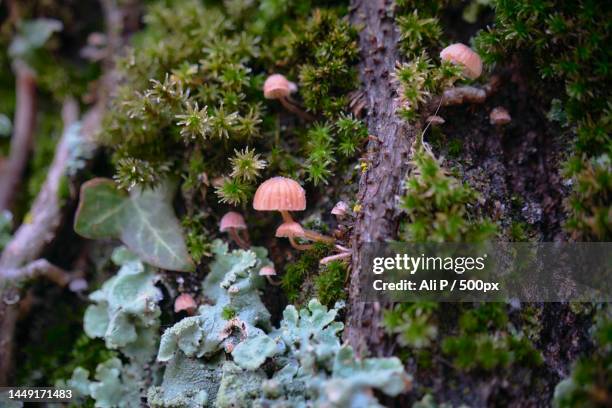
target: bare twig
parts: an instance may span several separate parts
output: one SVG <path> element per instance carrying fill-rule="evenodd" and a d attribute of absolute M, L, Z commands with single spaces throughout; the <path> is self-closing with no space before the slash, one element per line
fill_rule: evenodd
<path fill-rule="evenodd" d="M 0 210 L 10 209 L 9 208 L 13 200 L 26 165 L 29 154 L 32 147 L 34 131 L 36 108 L 36 83 L 33 71 L 24 63 L 20 61 L 15 61 L 14 67 L 16 78 L 16 106 L 14 124 L 14 131 L 12 136 L 9 156 L 7 161 L 3 165 L 0 175 Z"/>
<path fill-rule="evenodd" d="M 0 257 L 0 385 L 7 385 L 8 376 L 12 366 L 13 336 L 18 315 L 18 306 L 6 299 L 19 299 L 19 293 L 15 290 L 17 282 L 43 274 L 63 280 L 58 273 L 58 268 L 54 267 L 44 260 L 35 261 L 41 254 L 46 244 L 54 238 L 56 230 L 61 221 L 61 208 L 59 194 L 61 180 L 64 174 L 69 153 L 65 130 L 57 145 L 55 155 L 46 179 L 33 205 L 31 212 L 33 216 L 32 222 L 22 224 L 16 232 L 12 240 L 8 243 Z M 68 99 L 64 104 L 63 115 L 65 122 L 65 129 L 77 119 L 78 106 L 74 99 Z"/>
<path fill-rule="evenodd" d="M 33 261 L 20 268 L 4 269 L 2 272 L 5 279 L 17 280 L 26 279 L 34 279 L 40 277 L 45 277 L 59 286 L 64 287 L 71 281 L 71 275 L 66 271 L 52 264 L 45 259 L 40 259 Z"/>

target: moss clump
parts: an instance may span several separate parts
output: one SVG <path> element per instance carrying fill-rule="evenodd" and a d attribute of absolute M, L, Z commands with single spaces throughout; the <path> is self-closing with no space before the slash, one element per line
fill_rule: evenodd
<path fill-rule="evenodd" d="M 527 339 L 507 334 L 496 336 L 485 333 L 465 334 L 446 338 L 442 344 L 442 349 L 445 354 L 453 357 L 453 361 L 456 367 L 463 370 L 470 370 L 478 368 L 486 370 L 492 370 L 500 368 L 506 368 L 516 364 L 530 367 L 540 365 L 543 361 L 540 354 Z"/>
<path fill-rule="evenodd" d="M 608 47 L 609 29 L 609 8 L 606 2 L 578 0 L 563 2 L 504 1 L 499 0 L 494 2 L 495 12 L 495 24 L 488 30 L 479 34 L 475 41 L 481 55 L 486 63 L 509 61 L 514 56 L 518 57 L 527 65 L 536 65 L 539 75 L 535 89 L 545 89 L 547 93 L 543 97 L 551 101 L 551 119 L 559 121 L 563 125 L 572 126 L 571 131 L 576 135 L 575 152 L 567 167 L 566 176 L 574 178 L 574 191 L 568 203 L 569 215 L 566 226 L 577 239 L 611 240 L 612 234 L 612 221 L 607 214 L 612 193 L 610 157 L 612 153 L 612 125 L 609 102 L 609 90 L 612 85 Z M 559 81 L 566 85 L 560 95 L 557 90 Z M 550 86 L 542 87 L 542 81 Z"/>
<path fill-rule="evenodd" d="M 314 279 L 315 290 L 317 299 L 324 305 L 330 306 L 334 305 L 337 301 L 346 299 L 346 293 L 344 288 L 344 284 L 346 276 L 346 264 L 340 261 L 334 261 L 327 264 Z"/>
<path fill-rule="evenodd" d="M 306 108 L 313 112 L 320 113 L 329 118 L 335 117 L 344 111 L 347 104 L 347 93 L 357 88 L 355 65 L 358 59 L 358 48 L 356 40 L 356 30 L 338 11 L 329 9 L 316 9 L 308 20 L 298 21 L 295 27 L 288 32 L 289 36 L 280 54 L 283 65 L 296 67 L 292 72 L 299 81 L 301 92 Z"/>
<path fill-rule="evenodd" d="M 199 262 L 204 256 L 210 256 L 211 252 L 210 250 L 211 246 L 210 235 L 204 225 L 203 217 L 200 215 L 196 215 L 192 216 L 187 216 L 182 219 L 181 223 L 185 233 L 185 242 L 190 255 L 195 262 Z"/>
<path fill-rule="evenodd" d="M 397 340 L 400 345 L 416 349 L 423 349 L 428 347 L 437 339 L 438 330 L 435 313 L 438 308 L 438 304 L 433 302 L 417 302 L 415 303 L 407 303 L 395 305 L 392 309 L 386 310 L 384 314 L 383 324 L 387 332 L 391 334 L 397 335 Z"/>
<path fill-rule="evenodd" d="M 300 297 L 302 286 L 308 276 L 315 273 L 318 269 L 320 259 L 327 255 L 329 251 L 329 245 L 322 243 L 315 243 L 311 249 L 302 253 L 297 261 L 287 265 L 284 273 L 281 279 L 281 286 L 285 292 L 287 298 L 291 303 L 295 303 Z"/>
<path fill-rule="evenodd" d="M 229 320 L 235 317 L 237 313 L 236 310 L 228 306 L 227 306 L 223 308 L 221 315 L 223 319 L 228 320 Z"/>
<path fill-rule="evenodd" d="M 527 366 L 536 366 L 542 363 L 542 357 L 527 338 L 510 332 L 508 328 L 508 319 L 504 304 L 496 303 L 489 303 L 467 311 L 463 312 L 459 318 L 459 334 L 455 336 L 450 336 L 444 339 L 441 346 L 443 353 L 453 357 L 454 364 L 460 369 L 467 370 L 478 368 L 489 370 L 506 367 L 516 364 Z"/>
<path fill-rule="evenodd" d="M 606 241 L 612 237 L 612 221 L 610 215 L 610 203 L 612 199 L 612 168 L 611 155 L 604 154 L 588 159 L 573 158 L 567 164 L 567 170 L 566 174 L 574 176 L 574 186 L 573 193 L 568 202 L 568 206 L 571 215 L 566 224 L 567 228 L 574 232 L 575 238 L 586 237 Z"/>
<path fill-rule="evenodd" d="M 480 242 L 494 235 L 496 231 L 495 225 L 488 220 L 473 214 L 472 207 L 477 201 L 479 196 L 472 188 L 453 177 L 449 175 L 432 154 L 423 149 L 415 153 L 412 164 L 413 168 L 406 181 L 406 191 L 401 204 L 407 214 L 407 219 L 403 226 L 401 235 L 404 240 L 414 242 Z"/>
<path fill-rule="evenodd" d="M 609 406 L 612 401 L 612 377 L 610 373 L 612 365 L 612 322 L 606 318 L 596 329 L 595 336 L 597 347 L 594 353 L 590 356 L 581 358 L 574 366 L 570 377 L 559 383 L 555 389 L 553 405 L 558 408 L 570 408 L 587 406 L 598 407 Z"/>

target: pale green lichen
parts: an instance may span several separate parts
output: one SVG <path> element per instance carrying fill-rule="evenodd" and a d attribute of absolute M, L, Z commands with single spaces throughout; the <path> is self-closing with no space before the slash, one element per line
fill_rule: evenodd
<path fill-rule="evenodd" d="M 91 306 L 86 315 L 87 334 L 103 337 L 109 348 L 116 348 L 131 359 L 127 364 L 115 357 L 99 365 L 93 381 L 86 369 L 77 368 L 65 384 L 75 389 L 78 395 L 93 397 L 96 407 L 138 407 L 146 393 L 149 407 L 321 407 L 379 407 L 373 388 L 393 397 L 405 391 L 410 382 L 398 358 L 357 358 L 350 347 L 342 345 L 339 336 L 344 326 L 336 321 L 342 302 L 329 309 L 314 298 L 301 310 L 288 305 L 278 328 L 272 328 L 269 313 L 260 299 L 260 289 L 264 283 L 258 269 L 270 263 L 263 248 L 228 251 L 227 245 L 218 240 L 211 243 L 215 258 L 203 283 L 202 292 L 207 302 L 198 309 L 197 315 L 184 318 L 166 330 L 162 336 L 157 356 L 158 364 L 143 364 L 149 352 L 138 355 L 131 353 L 134 344 L 156 343 L 159 326 L 159 309 L 155 301 L 162 297 L 155 285 L 155 275 L 127 250 L 115 251 L 113 259 L 122 266 L 118 274 L 90 297 L 98 303 Z M 143 351 L 151 349 L 140 345 Z M 144 384 L 150 384 L 147 393 Z"/>
<path fill-rule="evenodd" d="M 319 406 L 344 407 L 379 406 L 370 389 L 376 388 L 388 395 L 397 395 L 406 389 L 408 379 L 399 360 L 395 358 L 373 359 L 360 359 L 355 357 L 351 348 L 341 344 L 339 336 L 344 324 L 335 321 L 342 304 L 330 309 L 315 300 L 310 301 L 307 307 L 298 311 L 293 305 L 286 308 L 279 328 L 272 329 L 267 311 L 261 302 L 258 289 L 261 279 L 258 274 L 259 267 L 268 263 L 265 251 L 259 248 L 228 252 L 227 245 L 215 240 L 212 247 L 216 257 L 203 284 L 203 293 L 212 304 L 200 306 L 197 316 L 185 318 L 167 330 L 162 337 L 158 357 L 159 361 L 168 363 L 162 384 L 149 390 L 149 404 L 161 407 L 177 407 L 177 396 L 182 395 L 181 406 L 195 406 L 194 398 L 187 397 L 177 389 L 185 386 L 184 377 L 190 378 L 205 366 L 215 374 L 208 381 L 195 383 L 189 388 L 192 395 L 200 396 L 206 393 L 207 406 L 304 407 Z M 263 370 L 264 365 L 267 372 L 275 373 L 269 379 Z M 230 319 L 226 312 L 229 308 L 234 311 Z"/>
<path fill-rule="evenodd" d="M 85 333 L 92 338 L 99 337 L 104 339 L 109 349 L 117 349 L 137 363 L 146 363 L 154 356 L 158 338 L 160 309 L 158 303 L 162 298 L 162 293 L 155 285 L 156 277 L 152 269 L 146 266 L 122 248 L 116 251 L 112 259 L 122 266 L 116 276 L 108 280 L 101 288 L 90 295 L 90 299 L 95 302 L 87 308 L 84 318 L 84 325 Z"/>
<path fill-rule="evenodd" d="M 149 364 L 155 355 L 156 349 L 158 343 L 161 311 L 158 305 L 162 298 L 162 292 L 155 285 L 157 278 L 152 268 L 144 264 L 132 253 L 123 246 L 113 252 L 112 259 L 120 268 L 117 274 L 104 283 L 100 289 L 90 294 L 90 298 L 94 303 L 87 308 L 84 318 L 84 330 L 88 337 L 104 339 L 107 348 L 121 352 L 130 362 L 124 362 L 116 356 L 97 365 L 94 380 L 89 380 L 90 372 L 82 367 L 77 367 L 69 380 L 58 382 L 58 386 L 70 386 L 74 391 L 79 403 L 89 396 L 95 401 L 95 407 L 106 408 L 118 407 L 123 408 L 140 407 L 149 373 Z"/>

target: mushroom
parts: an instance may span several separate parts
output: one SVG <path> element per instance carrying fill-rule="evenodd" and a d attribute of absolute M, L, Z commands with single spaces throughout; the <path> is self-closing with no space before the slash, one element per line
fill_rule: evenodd
<path fill-rule="evenodd" d="M 331 214 L 336 216 L 337 219 L 340 220 L 344 219 L 349 209 L 349 207 L 347 203 L 343 201 L 338 201 L 335 205 L 331 211 Z"/>
<path fill-rule="evenodd" d="M 192 295 L 185 293 L 183 293 L 175 299 L 174 308 L 175 313 L 179 313 L 179 312 L 183 311 L 192 316 L 197 308 L 197 305 Z"/>
<path fill-rule="evenodd" d="M 220 232 L 227 232 L 230 236 L 236 243 L 240 247 L 244 249 L 249 248 L 249 240 L 246 223 L 242 215 L 236 212 L 230 211 L 223 216 L 220 221 Z M 242 237 L 240 236 L 241 232 L 244 236 Z"/>
<path fill-rule="evenodd" d="M 441 125 L 445 123 L 445 119 L 443 117 L 436 115 L 431 115 L 433 116 L 429 116 L 426 120 L 427 123 L 432 125 L 437 126 Z"/>
<path fill-rule="evenodd" d="M 71 280 L 68 285 L 70 291 L 78 293 L 87 290 L 88 286 L 88 284 L 86 280 L 82 278 L 78 278 Z"/>
<path fill-rule="evenodd" d="M 279 211 L 283 218 L 284 223 L 291 223 L 295 222 L 289 211 L 304 211 L 306 207 L 306 194 L 304 189 L 294 180 L 289 178 L 277 176 L 269 179 L 264 182 L 258 187 L 253 200 L 253 208 L 258 211 Z M 314 231 L 303 229 L 303 237 L 310 240 L 332 243 L 335 241 L 333 238 L 325 236 Z"/>
<path fill-rule="evenodd" d="M 275 234 L 276 237 L 281 237 L 288 238 L 292 246 L 297 249 L 301 250 L 305 250 L 310 249 L 313 245 L 308 245 L 300 244 L 295 241 L 295 238 L 305 238 L 305 232 L 303 228 L 299 223 L 292 221 L 288 222 L 285 222 L 278 227 Z"/>
<path fill-rule="evenodd" d="M 279 100 L 282 105 L 288 110 L 298 115 L 302 118 L 309 121 L 314 120 L 314 117 L 305 112 L 297 106 L 295 102 L 291 99 L 290 95 L 297 91 L 297 85 L 289 80 L 284 76 L 280 74 L 273 74 L 268 77 L 264 83 L 263 88 L 264 97 L 267 99 L 274 99 Z"/>
<path fill-rule="evenodd" d="M 476 79 L 482 74 L 482 62 L 480 56 L 469 47 L 461 43 L 455 43 L 443 49 L 440 54 L 440 58 L 444 61 L 448 61 L 454 64 L 463 65 L 463 72 L 465 76 L 471 79 Z"/>
<path fill-rule="evenodd" d="M 490 118 L 490 124 L 493 125 L 498 126 L 507 124 L 511 122 L 511 117 L 509 113 L 505 108 L 501 107 L 495 107 L 490 113 L 489 120 Z"/>
<path fill-rule="evenodd" d="M 272 279 L 272 276 L 276 276 L 277 274 L 273 265 L 267 265 L 269 266 L 265 266 L 260 269 L 259 274 L 261 276 L 265 276 L 269 283 L 275 286 L 281 285 L 280 284 L 280 282 L 277 282 Z"/>

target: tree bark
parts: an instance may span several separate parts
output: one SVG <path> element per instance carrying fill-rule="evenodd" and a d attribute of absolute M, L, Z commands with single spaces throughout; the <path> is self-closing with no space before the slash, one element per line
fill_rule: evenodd
<path fill-rule="evenodd" d="M 359 277 L 363 255 L 368 243 L 385 241 L 396 236 L 399 221 L 398 200 L 409 165 L 411 147 L 420 129 L 420 124 L 412 125 L 398 117 L 397 91 L 392 76 L 399 57 L 397 45 L 399 36 L 393 17 L 394 2 L 389 0 L 352 0 L 351 5 L 351 23 L 362 30 L 359 35 L 361 58 L 359 69 L 367 111 L 366 120 L 370 134 L 377 137 L 369 142 L 367 157 L 367 170 L 362 176 L 359 183 L 358 202 L 361 206 L 353 228 L 351 241 L 353 253 L 352 268 L 349 285 L 349 303 L 345 339 L 360 353 L 367 351 L 374 355 L 385 355 L 383 340 L 384 336 L 381 326 L 381 305 L 374 303 L 367 304 L 360 301 Z"/>

